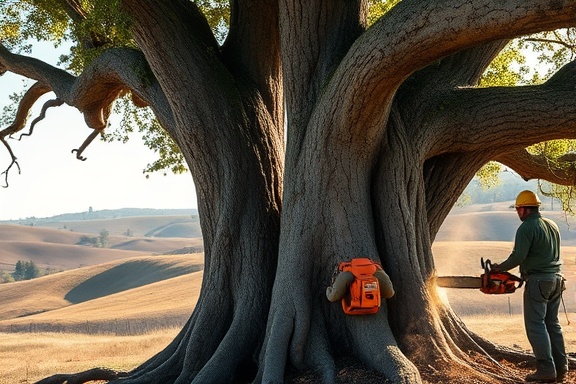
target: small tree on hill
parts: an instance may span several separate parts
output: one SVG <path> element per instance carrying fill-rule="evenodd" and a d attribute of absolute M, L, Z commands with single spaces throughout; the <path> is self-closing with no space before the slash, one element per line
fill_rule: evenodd
<path fill-rule="evenodd" d="M 25 274 L 25 264 L 22 260 L 18 260 L 15 266 L 15 269 L 12 275 L 15 281 L 19 281 L 24 280 Z"/>
<path fill-rule="evenodd" d="M 105 248 L 108 246 L 109 238 L 109 233 L 106 229 L 102 229 L 100 233 L 98 239 L 98 243 L 99 247 L 104 248 Z"/>
<path fill-rule="evenodd" d="M 32 261 L 28 261 L 30 262 L 25 262 L 24 280 L 30 280 L 36 278 L 40 276 L 40 271 L 36 264 Z"/>

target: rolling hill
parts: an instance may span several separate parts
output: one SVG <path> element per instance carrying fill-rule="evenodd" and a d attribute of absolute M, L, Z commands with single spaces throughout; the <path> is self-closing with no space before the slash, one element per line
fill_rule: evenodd
<path fill-rule="evenodd" d="M 67 271 L 31 280 L 0 285 L 0 300 L 3 304 L 0 308 L 0 331 L 28 330 L 33 323 L 36 330 L 60 330 L 64 327 L 71 332 L 85 331 L 87 323 L 98 333 L 117 332 L 118 320 L 122 318 L 122 325 L 131 320 L 135 325 L 139 322 L 153 322 L 167 326 L 175 322 L 179 325 L 186 320 L 197 300 L 202 277 L 203 254 L 189 254 L 187 255 L 155 256 L 141 256 Z"/>
<path fill-rule="evenodd" d="M 21 226 L 0 225 L 0 262 L 25 257 L 44 265 L 63 265 L 73 269 L 34 280 L 0 285 L 0 330 L 65 329 L 81 332 L 96 332 L 125 333 L 136 332 L 134 324 L 146 324 L 145 327 L 160 327 L 174 320 L 177 326 L 186 320 L 197 299 L 202 279 L 202 253 L 177 255 L 203 245 L 200 238 L 167 238 L 110 236 L 110 249 L 97 248 L 75 245 L 84 234 L 67 230 Z M 433 248 L 438 274 L 442 276 L 481 275 L 480 257 L 500 262 L 508 256 L 512 248 L 513 235 L 519 223 L 517 216 L 508 204 L 488 204 L 480 206 L 454 209 L 439 233 Z M 512 295 L 488 296 L 476 290 L 440 289 L 441 294 L 459 314 L 468 315 L 492 313 L 517 314 L 521 311 L 521 292 Z M 574 236 L 566 222 L 558 219 L 560 213 L 550 212 L 562 228 L 564 240 L 563 255 L 565 264 L 564 271 L 569 280 L 565 301 L 568 311 L 576 311 L 576 289 L 570 281 L 576 279 L 576 246 L 570 245 Z M 142 224 L 142 228 L 152 225 L 161 232 L 165 226 L 156 220 L 153 225 Z M 119 330 L 119 319 L 130 324 L 132 328 Z M 163 223 L 171 223 L 173 219 L 168 217 Z M 81 264 L 86 264 L 84 268 L 76 268 Z M 98 228 L 98 223 L 90 228 Z"/>
<path fill-rule="evenodd" d="M 189 218 L 178 216 L 141 216 L 125 218 L 100 220 L 87 220 L 78 222 L 78 227 L 73 221 L 63 226 L 63 222 L 53 222 L 45 223 L 46 227 L 9 224 L 0 225 L 0 271 L 12 271 L 17 260 L 32 261 L 41 268 L 64 269 L 76 268 L 87 265 L 93 265 L 140 255 L 175 253 L 183 249 L 188 249 L 187 253 L 192 252 L 199 252 L 203 251 L 201 235 L 198 231 L 187 229 L 200 225 L 196 222 L 191 222 Z M 98 237 L 104 228 L 109 232 L 107 248 L 100 248 L 89 245 L 82 245 L 83 239 Z M 135 229 L 130 236 L 122 235 L 121 230 L 125 232 L 128 225 Z M 139 232 L 153 233 L 148 236 L 135 236 Z M 79 230 L 72 230 L 73 225 Z"/>

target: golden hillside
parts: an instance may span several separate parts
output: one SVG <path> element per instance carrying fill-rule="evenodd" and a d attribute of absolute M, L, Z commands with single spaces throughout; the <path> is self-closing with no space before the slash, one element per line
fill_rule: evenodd
<path fill-rule="evenodd" d="M 128 333 L 125 329 L 118 330 L 119 326 L 126 328 L 128 319 L 138 325 L 150 321 L 149 327 L 167 326 L 176 323 L 180 325 L 190 314 L 197 300 L 202 277 L 203 254 L 188 254 L 167 256 L 141 256 L 63 272 L 31 280 L 0 285 L 0 300 L 3 304 L 0 308 L 0 331 L 35 330 L 70 331 L 94 333 L 106 333 L 111 332 Z"/>

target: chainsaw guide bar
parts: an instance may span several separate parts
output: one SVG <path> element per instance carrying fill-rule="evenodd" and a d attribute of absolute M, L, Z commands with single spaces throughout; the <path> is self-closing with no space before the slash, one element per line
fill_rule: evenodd
<path fill-rule="evenodd" d="M 437 277 L 436 282 L 437 286 L 441 287 L 450 288 L 476 289 L 482 288 L 482 278 L 475 276 L 444 276 L 440 277 Z"/>

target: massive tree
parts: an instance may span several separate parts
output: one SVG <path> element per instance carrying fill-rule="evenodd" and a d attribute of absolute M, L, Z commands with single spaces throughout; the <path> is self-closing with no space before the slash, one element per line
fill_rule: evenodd
<path fill-rule="evenodd" d="M 100 377 L 115 383 L 167 383 L 282 382 L 288 370 L 312 369 L 326 382 L 334 381 L 340 365 L 355 361 L 397 383 L 417 383 L 433 369 L 439 379 L 449 379 L 452 368 L 487 381 L 496 375 L 504 383 L 512 375 L 496 368 L 494 357 L 518 358 L 472 333 L 438 297 L 434 287 L 435 271 L 431 245 L 445 217 L 474 174 L 486 163 L 495 159 L 527 178 L 539 178 L 570 185 L 574 183 L 573 166 L 552 168 L 547 160 L 524 149 L 543 140 L 576 138 L 575 63 L 568 63 L 544 84 L 520 87 L 477 87 L 481 74 L 512 37 L 576 25 L 576 2 L 569 0 L 432 0 L 401 0 L 368 28 L 368 0 L 298 1 L 230 0 L 229 26 L 223 43 L 218 37 L 223 28 L 210 29 L 211 13 L 203 12 L 204 6 L 222 3 L 181 0 L 133 1 L 21 0 L 28 21 L 52 27 L 57 20 L 86 61 L 69 61 L 71 70 L 60 69 L 17 52 L 18 32 L 4 36 L 0 49 L 0 69 L 35 80 L 22 99 L 14 121 L 0 132 L 0 139 L 18 163 L 7 139 L 25 128 L 25 117 L 38 96 L 51 92 L 56 96 L 43 109 L 67 103 L 83 113 L 87 125 L 95 131 L 76 152 L 77 158 L 95 137 L 106 130 L 114 100 L 130 95 L 136 107 L 148 107 L 182 153 L 196 185 L 205 250 L 205 271 L 200 299 L 186 326 L 167 348 L 126 375 L 98 369 L 70 376 L 56 375 L 45 382 L 82 382 Z M 397 293 L 375 316 L 345 316 L 338 304 L 328 302 L 323 293 L 338 262 L 361 256 L 380 261 L 392 279 Z M 485 355 L 486 366 L 479 367 L 469 355 Z"/>

